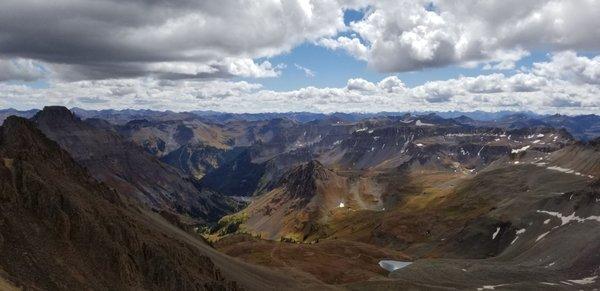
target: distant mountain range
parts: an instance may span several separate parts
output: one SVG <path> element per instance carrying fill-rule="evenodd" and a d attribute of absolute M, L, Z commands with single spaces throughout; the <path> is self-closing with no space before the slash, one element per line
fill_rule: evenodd
<path fill-rule="evenodd" d="M 524 127 L 534 124 L 544 124 L 558 128 L 565 128 L 579 140 L 590 140 L 600 136 L 600 116 L 594 114 L 573 116 L 569 115 L 544 115 L 531 112 L 516 112 L 510 111 L 488 112 L 483 111 L 463 112 L 458 111 L 438 112 L 390 112 L 368 113 L 334 113 L 328 114 L 304 112 L 270 113 L 227 113 L 212 111 L 199 111 L 181 112 L 127 109 L 123 110 L 87 110 L 79 108 L 73 108 L 70 110 L 83 119 L 93 118 L 102 119 L 114 124 L 122 125 L 134 120 L 163 121 L 170 121 L 190 119 L 199 119 L 203 121 L 214 123 L 226 123 L 234 121 L 262 121 L 283 118 L 302 123 L 318 120 L 331 119 L 338 119 L 344 121 L 356 121 L 364 119 L 391 116 L 402 116 L 406 114 L 418 115 L 435 114 L 443 118 L 461 120 L 467 118 L 481 123 L 510 128 Z M 25 111 L 20 111 L 13 109 L 1 109 L 0 114 L 0 122 L 10 115 L 14 115 L 29 118 L 33 116 L 38 110 L 34 109 Z"/>

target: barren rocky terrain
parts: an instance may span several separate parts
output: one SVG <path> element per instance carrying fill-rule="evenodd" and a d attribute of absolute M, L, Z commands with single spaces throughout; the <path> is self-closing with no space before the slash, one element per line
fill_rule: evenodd
<path fill-rule="evenodd" d="M 100 119 L 95 115 L 85 119 L 63 107 L 48 107 L 27 119 L 9 116 L 4 123 L 0 143 L 2 182 L 2 214 L 0 238 L 0 286 L 5 289 L 177 289 L 181 290 L 226 289 L 353 289 L 357 290 L 424 289 L 593 289 L 599 287 L 600 257 L 600 142 L 578 140 L 568 128 L 532 123 L 527 126 L 507 126 L 507 120 L 496 123 L 465 118 L 445 119 L 435 115 L 372 116 L 365 119 L 322 118 L 302 121 L 283 118 L 218 120 L 187 114 L 168 115 L 120 112 L 116 118 Z M 399 262 L 396 269 L 383 268 L 380 261 Z"/>

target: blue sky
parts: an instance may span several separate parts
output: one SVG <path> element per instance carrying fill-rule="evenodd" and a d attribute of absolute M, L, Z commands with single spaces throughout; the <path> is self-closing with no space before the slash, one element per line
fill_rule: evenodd
<path fill-rule="evenodd" d="M 509 70 L 484 70 L 481 66 L 474 68 L 467 68 L 454 65 L 436 68 L 430 68 L 414 71 L 390 74 L 380 73 L 368 66 L 366 62 L 359 60 L 340 50 L 335 51 L 310 43 L 305 43 L 289 52 L 273 58 L 259 60 L 269 60 L 273 65 L 285 64 L 286 68 L 282 70 L 282 74 L 277 78 L 254 79 L 239 79 L 262 84 L 265 89 L 279 91 L 294 90 L 309 86 L 320 87 L 344 87 L 350 78 L 361 78 L 373 82 L 377 82 L 388 76 L 398 76 L 408 87 L 414 87 L 430 81 L 445 80 L 462 76 L 472 76 L 485 75 L 499 72 L 508 75 L 514 74 L 519 67 L 530 67 L 532 63 L 541 62 L 548 60 L 549 51 L 536 51 L 516 63 L 515 69 Z M 306 76 L 304 72 L 295 67 L 294 63 L 309 69 L 315 73 L 314 77 Z M 592 52 L 584 55 L 593 56 Z"/>
<path fill-rule="evenodd" d="M 295 48 L 290 52 L 269 59 L 262 59 L 258 61 L 268 60 L 274 65 L 285 64 L 286 68 L 282 70 L 282 75 L 276 78 L 256 79 L 238 78 L 244 80 L 262 84 L 266 90 L 283 91 L 295 90 L 305 87 L 312 86 L 320 88 L 329 87 L 344 87 L 350 78 L 361 78 L 375 83 L 389 76 L 397 76 L 409 87 L 419 86 L 429 81 L 445 80 L 462 76 L 472 76 L 485 75 L 499 72 L 509 75 L 515 73 L 517 69 L 524 66 L 529 68 L 532 63 L 546 61 L 548 57 L 549 51 L 535 51 L 517 62 L 514 70 L 485 70 L 480 66 L 473 68 L 467 68 L 455 65 L 398 73 L 380 73 L 369 67 L 365 61 L 358 60 L 342 50 L 334 51 L 312 43 L 307 42 Z M 365 15 L 363 11 L 350 9 L 344 11 L 344 22 L 347 26 L 352 22 L 361 20 Z M 315 73 L 314 77 L 308 76 L 294 65 L 296 64 L 309 69 Z M 587 56 L 593 56 L 593 53 L 588 53 Z M 348 35 L 348 33 L 343 33 L 339 35 Z"/>
<path fill-rule="evenodd" d="M 308 86 L 321 87 L 341 87 L 345 86 L 348 79 L 358 77 L 375 82 L 384 78 L 390 74 L 379 73 L 368 68 L 366 62 L 358 60 L 341 50 L 335 51 L 314 44 L 309 41 L 295 48 L 290 52 L 268 59 L 273 65 L 281 64 L 285 64 L 286 68 L 282 70 L 282 75 L 278 78 L 259 80 L 257 81 L 267 89 L 278 91 L 283 91 L 294 90 Z M 351 22 L 361 20 L 364 16 L 364 11 L 349 9 L 344 11 L 344 24 L 348 26 Z M 315 77 L 309 77 L 302 71 L 295 67 L 296 64 L 309 69 L 315 73 Z"/>

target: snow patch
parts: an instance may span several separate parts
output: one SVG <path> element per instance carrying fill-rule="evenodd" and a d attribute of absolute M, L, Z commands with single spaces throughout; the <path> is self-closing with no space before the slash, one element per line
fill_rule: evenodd
<path fill-rule="evenodd" d="M 485 147 L 485 146 L 486 145 L 482 146 L 482 148 L 478 151 L 477 156 L 480 156 L 480 154 Z"/>
<path fill-rule="evenodd" d="M 413 263 L 411 262 L 398 261 L 390 260 L 382 260 L 380 261 L 379 262 L 379 266 L 384 269 L 390 272 L 392 272 L 396 270 L 401 269 Z"/>
<path fill-rule="evenodd" d="M 512 240 L 511 245 L 515 243 L 521 234 L 525 233 L 526 229 L 522 228 L 524 229 L 520 229 L 516 231 L 516 237 Z"/>
<path fill-rule="evenodd" d="M 568 280 L 568 281 L 576 284 L 585 285 L 591 284 L 595 283 L 595 281 L 598 277 L 597 275 L 595 276 L 580 279 Z"/>
<path fill-rule="evenodd" d="M 540 284 L 552 286 L 557 286 L 560 284 L 548 282 L 540 282 Z"/>
<path fill-rule="evenodd" d="M 426 123 L 421 122 L 421 120 L 417 120 L 415 123 L 416 126 L 434 126 L 434 124 Z"/>
<path fill-rule="evenodd" d="M 345 206 L 346 205 L 342 202 L 340 202 L 338 206 L 340 208 L 344 208 Z"/>
<path fill-rule="evenodd" d="M 496 230 L 492 235 L 492 240 L 494 240 L 499 233 L 501 228 L 499 227 L 497 227 Z"/>
<path fill-rule="evenodd" d="M 521 153 L 519 152 L 523 152 L 529 149 L 530 148 L 529 144 L 528 146 L 523 147 L 519 149 L 513 149 L 511 152 L 511 153 L 516 154 Z"/>
<path fill-rule="evenodd" d="M 523 152 L 529 149 L 532 146 L 525 146 L 519 149 L 512 150 L 511 153 L 516 154 L 521 153 L 519 152 Z"/>
<path fill-rule="evenodd" d="M 575 173 L 574 172 L 574 170 L 569 169 L 556 166 L 549 166 L 551 167 L 547 167 L 547 169 L 561 172 L 571 174 Z"/>
<path fill-rule="evenodd" d="M 575 212 L 568 216 L 565 216 L 558 212 L 554 212 L 542 210 L 538 210 L 535 212 L 545 214 L 559 218 L 561 221 L 561 225 L 559 226 L 563 226 L 569 223 L 574 221 L 577 222 L 582 223 L 586 221 L 595 221 L 600 222 L 600 216 L 591 216 L 584 218 L 579 217 L 575 215 Z"/>
<path fill-rule="evenodd" d="M 476 289 L 480 291 L 485 290 L 495 290 L 495 288 L 509 285 L 511 284 L 500 284 L 498 285 L 485 285 L 479 288 Z"/>
<path fill-rule="evenodd" d="M 574 221 L 575 222 L 582 223 L 586 221 L 595 221 L 600 222 L 600 216 L 591 216 L 584 218 L 579 217 L 575 215 L 575 212 L 568 216 L 565 216 L 558 212 L 554 212 L 542 210 L 537 210 L 536 213 L 541 213 L 553 216 L 560 219 L 561 221 L 561 225 L 553 227 L 552 229 L 554 229 L 565 225 L 569 223 Z M 540 235 L 536 240 L 536 242 L 540 240 L 546 236 L 550 231 L 549 231 Z M 543 223 L 546 224 L 548 223 L 546 221 L 550 222 L 547 220 Z"/>
<path fill-rule="evenodd" d="M 549 170 L 558 171 L 564 173 L 571 174 L 584 177 L 588 177 L 588 178 L 592 179 L 596 178 L 592 175 L 587 175 L 583 173 L 579 172 L 576 171 L 571 169 L 559 167 L 560 166 L 550 166 L 545 168 Z M 539 162 L 531 164 L 538 166 L 543 167 L 547 165 L 547 163 L 543 162 Z"/>
<path fill-rule="evenodd" d="M 538 237 L 536 240 L 536 242 L 544 238 L 550 231 L 549 231 L 547 232 L 546 232 L 542 234 L 539 236 Z"/>

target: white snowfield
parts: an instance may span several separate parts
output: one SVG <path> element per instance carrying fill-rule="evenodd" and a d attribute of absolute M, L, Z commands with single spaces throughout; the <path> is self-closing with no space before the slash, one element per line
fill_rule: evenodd
<path fill-rule="evenodd" d="M 553 167 L 548 167 L 549 170 L 552 170 L 561 172 L 569 174 L 573 174 L 579 176 L 586 176 L 586 175 L 579 172 L 575 171 L 571 169 L 564 168 L 556 166 L 551 166 Z M 587 175 L 587 177 L 591 179 L 596 178 L 592 175 Z"/>
<path fill-rule="evenodd" d="M 434 124 L 426 123 L 421 122 L 421 120 L 417 120 L 415 123 L 416 126 L 434 126 Z"/>
<path fill-rule="evenodd" d="M 499 233 L 501 229 L 500 227 L 497 227 L 496 230 L 492 235 L 492 240 L 494 240 Z"/>
<path fill-rule="evenodd" d="M 516 235 L 514 239 L 511 241 L 511 245 L 515 243 L 521 234 L 525 233 L 526 229 L 524 228 L 522 229 L 520 229 L 516 231 Z"/>
<path fill-rule="evenodd" d="M 390 260 L 382 260 L 380 261 L 379 262 L 379 266 L 384 269 L 390 272 L 403 268 L 413 263 L 411 262 L 398 261 Z"/>
<path fill-rule="evenodd" d="M 529 144 L 528 146 L 525 146 L 519 149 L 513 149 L 511 152 L 511 153 L 516 154 L 521 153 L 519 152 L 523 152 L 529 149 L 530 148 Z"/>
<path fill-rule="evenodd" d="M 548 164 L 544 162 L 538 162 L 536 163 L 531 163 L 534 165 L 541 167 L 546 167 L 546 169 L 574 175 L 579 176 L 586 177 L 590 179 L 594 179 L 596 177 L 592 175 L 587 175 L 583 173 L 570 169 L 557 166 L 545 166 Z M 513 152 L 514 154 L 514 149 Z"/>
<path fill-rule="evenodd" d="M 574 211 L 571 215 L 565 216 L 559 212 L 555 212 L 543 210 L 537 210 L 536 212 L 552 216 L 557 218 L 561 220 L 561 225 L 558 226 L 554 226 L 551 230 L 539 235 L 535 242 L 537 242 L 541 240 L 553 230 L 560 227 L 565 225 L 571 222 L 582 223 L 589 221 L 593 221 L 600 222 L 600 216 L 591 216 L 583 218 L 576 216 Z M 546 222 L 543 223 L 546 224 Z"/>
<path fill-rule="evenodd" d="M 582 223 L 586 221 L 595 221 L 600 222 L 600 216 L 591 216 L 584 218 L 579 217 L 575 215 L 575 212 L 568 216 L 563 216 L 561 213 L 542 210 L 537 210 L 538 213 L 541 213 L 556 217 L 560 219 L 561 221 L 561 226 L 573 221 L 577 222 Z"/>
<path fill-rule="evenodd" d="M 568 280 L 568 281 L 576 284 L 585 285 L 591 284 L 595 283 L 595 281 L 598 277 L 597 275 L 595 276 L 580 279 Z"/>
<path fill-rule="evenodd" d="M 537 242 L 542 239 L 547 235 L 551 232 L 550 231 L 546 231 L 548 232 L 543 233 L 536 238 L 535 242 Z"/>
<path fill-rule="evenodd" d="M 560 167 L 556 166 L 550 166 L 552 167 L 547 167 L 547 169 L 561 172 L 571 174 L 575 173 L 575 171 L 570 169 Z"/>

